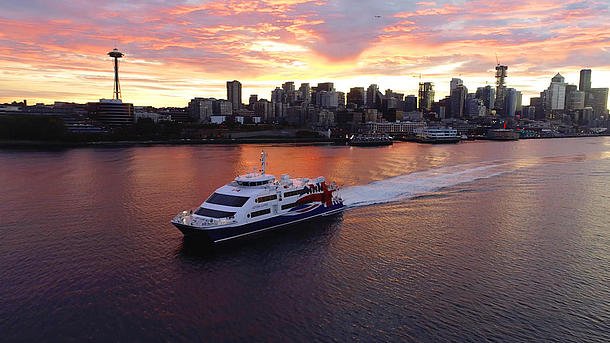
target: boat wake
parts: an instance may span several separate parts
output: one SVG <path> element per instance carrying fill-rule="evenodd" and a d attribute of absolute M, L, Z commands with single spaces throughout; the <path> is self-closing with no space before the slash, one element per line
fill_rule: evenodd
<path fill-rule="evenodd" d="M 456 165 L 402 175 L 385 180 L 375 181 L 369 184 L 365 185 L 347 187 L 339 191 L 339 195 L 343 198 L 346 207 L 355 207 L 379 204 L 409 199 L 427 193 L 434 192 L 440 189 L 491 177 L 514 171 L 522 166 L 513 162 L 504 160 L 505 161 L 493 161 Z"/>

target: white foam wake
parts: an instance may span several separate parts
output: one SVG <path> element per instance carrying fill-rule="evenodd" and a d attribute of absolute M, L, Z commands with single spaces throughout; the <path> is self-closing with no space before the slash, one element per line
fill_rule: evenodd
<path fill-rule="evenodd" d="M 489 162 L 472 163 L 440 168 L 397 176 L 389 179 L 377 181 L 364 185 L 347 187 L 339 191 L 339 195 L 343 198 L 345 205 L 349 207 L 365 206 L 409 199 L 419 195 L 436 191 L 443 188 L 474 181 L 474 180 L 488 178 L 518 169 L 516 164 L 506 161 L 487 161 Z"/>

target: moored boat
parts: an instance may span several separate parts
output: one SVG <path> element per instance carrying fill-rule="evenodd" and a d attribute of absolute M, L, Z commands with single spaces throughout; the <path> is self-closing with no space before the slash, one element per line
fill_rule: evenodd
<path fill-rule="evenodd" d="M 488 133 L 487 138 L 491 140 L 517 140 L 520 138 L 520 134 L 514 130 L 508 129 L 493 129 L 488 131 Z"/>
<path fill-rule="evenodd" d="M 354 135 L 349 139 L 348 144 L 351 146 L 378 146 L 393 145 L 393 139 L 387 135 L 381 134 L 357 134 L 359 135 Z"/>
<path fill-rule="evenodd" d="M 443 127 L 427 127 L 423 128 L 419 128 L 415 129 L 416 141 L 420 143 L 441 144 L 456 143 L 460 142 L 460 138 L 456 129 L 449 128 Z"/>
<path fill-rule="evenodd" d="M 265 174 L 265 162 L 267 154 L 263 152 L 261 159 L 261 167 L 260 171 L 238 176 L 233 182 L 219 188 L 204 202 L 196 209 L 181 212 L 170 221 L 186 236 L 195 236 L 204 237 L 215 243 L 243 237 L 321 216 L 327 216 L 342 211 L 344 207 L 342 199 L 333 193 L 338 189 L 334 183 L 327 184 L 324 177 L 319 177 L 314 179 L 300 178 L 291 179 L 288 175 L 282 175 L 278 181 L 273 175 Z"/>

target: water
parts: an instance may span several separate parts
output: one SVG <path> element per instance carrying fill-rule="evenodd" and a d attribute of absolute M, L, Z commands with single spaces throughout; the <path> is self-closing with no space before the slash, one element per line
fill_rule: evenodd
<path fill-rule="evenodd" d="M 142 147 L 122 149 L 78 149 L 46 152 L 0 151 L 0 331 L 3 341 L 318 341 L 500 341 L 608 342 L 610 338 L 610 138 L 588 138 L 505 142 L 470 142 L 449 146 L 430 146 L 404 142 L 380 148 L 274 145 Z M 341 215 L 299 225 L 249 240 L 210 249 L 186 240 L 168 222 L 178 211 L 197 206 L 215 188 L 256 165 L 262 147 L 269 153 L 268 173 L 308 177 L 323 175 L 343 186 L 341 193 L 350 209 Z"/>

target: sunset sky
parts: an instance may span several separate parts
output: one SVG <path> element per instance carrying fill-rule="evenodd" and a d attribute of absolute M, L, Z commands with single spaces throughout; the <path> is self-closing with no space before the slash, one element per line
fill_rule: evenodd
<path fill-rule="evenodd" d="M 509 66 L 508 86 L 522 90 L 526 99 L 547 87 L 551 77 L 560 72 L 569 83 L 577 83 L 580 68 L 593 68 L 593 87 L 610 87 L 610 2 L 606 0 L 576 1 L 542 0 L 530 1 L 440 1 L 302 0 L 199 1 L 195 0 L 69 0 L 1 0 L 0 26 L 0 102 L 27 99 L 29 103 L 40 102 L 51 103 L 55 100 L 83 102 L 112 97 L 112 62 L 106 53 L 116 47 L 126 54 L 120 66 L 123 99 L 136 105 L 185 106 L 192 97 L 226 98 L 225 81 L 236 79 L 242 81 L 244 103 L 252 93 L 269 100 L 271 90 L 285 81 L 317 83 L 331 81 L 340 92 L 377 83 L 382 91 L 388 88 L 408 94 L 416 94 L 418 81 L 432 81 L 436 84 L 437 99 L 448 93 L 450 77 L 461 77 L 471 92 L 486 84 L 493 84 L 496 52 L 501 63 Z"/>

